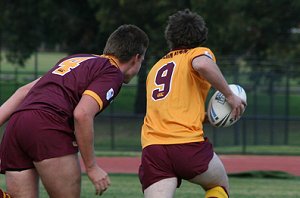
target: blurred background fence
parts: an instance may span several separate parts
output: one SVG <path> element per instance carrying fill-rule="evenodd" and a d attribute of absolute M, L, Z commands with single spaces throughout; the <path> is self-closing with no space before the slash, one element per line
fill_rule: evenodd
<path fill-rule="evenodd" d="M 209 30 L 208 40 L 204 43 L 215 53 L 219 65 L 229 83 L 237 83 L 244 87 L 248 96 L 248 106 L 244 115 L 238 123 L 228 128 L 214 128 L 205 123 L 205 132 L 219 153 L 242 153 L 295 154 L 300 155 L 300 68 L 300 17 L 299 13 L 300 1 L 296 0 L 269 1 L 235 0 L 222 1 L 212 0 L 207 1 L 191 0 L 153 0 L 143 1 L 109 0 L 59 1 L 41 0 L 37 2 L 25 1 L 0 1 L 0 105 L 19 87 L 41 75 L 60 58 L 67 54 L 82 53 L 88 53 L 101 54 L 109 35 L 121 24 L 136 24 L 149 35 L 150 41 L 144 66 L 150 67 L 157 59 L 165 54 L 167 50 L 167 43 L 164 38 L 164 31 L 168 17 L 177 11 L 187 8 L 200 14 L 204 19 Z M 95 119 L 96 139 L 95 145 L 98 150 L 119 150 L 140 151 L 140 131 L 144 116 L 145 102 L 145 77 L 147 73 L 147 69 L 142 69 L 137 78 L 130 84 L 125 86 L 111 106 Z"/>
<path fill-rule="evenodd" d="M 280 154 L 300 154 L 300 83 L 298 63 L 292 62 L 287 62 L 281 65 L 272 61 L 260 60 L 237 61 L 237 58 L 224 57 L 219 59 L 218 63 L 223 73 L 229 83 L 236 83 L 241 85 L 246 90 L 248 106 L 244 115 L 238 123 L 231 127 L 225 128 L 215 128 L 206 123 L 204 126 L 205 132 L 219 153 L 240 153 L 244 154 L 257 153 Z M 95 141 L 96 149 L 100 150 L 131 151 L 140 151 L 140 131 L 143 121 L 144 113 L 135 113 L 136 98 L 137 92 L 137 82 L 136 78 L 131 84 L 124 86 L 119 95 L 111 105 L 102 113 L 96 117 L 95 128 Z M 37 56 L 33 56 L 31 69 L 22 70 L 18 67 L 7 67 L 2 63 L 0 69 L 0 105 L 19 87 L 43 74 L 48 68 L 40 67 Z M 215 91 L 211 90 L 210 95 Z M 222 69 L 224 65 L 225 70 Z"/>

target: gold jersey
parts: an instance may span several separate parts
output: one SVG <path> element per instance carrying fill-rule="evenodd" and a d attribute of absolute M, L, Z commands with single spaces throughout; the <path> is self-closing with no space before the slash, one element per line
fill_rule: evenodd
<path fill-rule="evenodd" d="M 205 101 L 209 90 L 211 86 L 209 82 L 198 74 L 192 67 L 192 62 L 194 58 L 204 55 L 210 57 L 213 61 L 217 61 L 210 49 L 202 47 L 196 47 L 198 48 L 175 50 L 170 52 L 157 62 L 150 71 L 148 75 L 146 84 L 147 90 L 147 110 L 142 128 L 142 132 L 141 139 L 143 148 L 149 145 L 158 144 L 177 144 L 193 142 L 199 142 L 204 140 L 203 133 L 203 125 L 202 123 L 205 117 Z"/>

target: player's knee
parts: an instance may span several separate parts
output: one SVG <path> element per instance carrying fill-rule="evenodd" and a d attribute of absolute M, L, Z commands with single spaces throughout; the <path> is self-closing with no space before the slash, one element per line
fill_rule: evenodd
<path fill-rule="evenodd" d="M 229 197 L 227 193 L 223 187 L 219 186 L 212 188 L 206 191 L 205 198 L 227 198 Z"/>

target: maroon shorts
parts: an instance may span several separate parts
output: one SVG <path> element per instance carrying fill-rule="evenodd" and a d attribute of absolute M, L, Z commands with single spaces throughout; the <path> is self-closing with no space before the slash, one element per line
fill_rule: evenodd
<path fill-rule="evenodd" d="M 30 110 L 32 111 L 24 111 L 16 113 L 12 116 L 7 124 L 2 140 L 0 148 L 0 153 L 1 165 L 0 163 L 1 173 L 5 173 L 5 171 L 19 171 L 34 168 L 33 162 L 37 162 L 46 159 L 77 153 L 78 149 L 75 139 L 74 133 L 69 131 L 64 130 L 68 128 L 64 120 L 60 120 L 52 114 L 44 111 Z"/>
<path fill-rule="evenodd" d="M 204 172 L 208 169 L 208 165 L 213 156 L 213 149 L 211 143 L 207 140 L 203 142 L 188 143 L 184 144 L 162 145 L 151 145 L 144 148 L 142 152 L 142 157 L 141 164 L 139 170 L 139 178 L 142 185 L 143 191 L 148 187 L 154 183 L 167 178 L 176 177 L 178 181 L 177 187 L 179 187 L 182 179 L 188 180 L 193 178 L 198 175 Z"/>

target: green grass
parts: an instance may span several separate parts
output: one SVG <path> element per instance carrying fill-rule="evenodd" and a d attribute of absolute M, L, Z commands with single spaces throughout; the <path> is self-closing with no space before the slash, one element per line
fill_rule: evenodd
<path fill-rule="evenodd" d="M 255 146 L 251 145 L 247 145 L 245 148 L 241 146 L 227 146 L 215 147 L 215 151 L 220 154 L 241 154 L 241 153 L 257 155 L 300 155 L 300 146 L 276 145 L 278 146 L 264 145 L 259 145 Z"/>
<path fill-rule="evenodd" d="M 39 72 L 43 72 L 47 71 L 52 67 L 53 67 L 56 62 L 67 55 L 66 53 L 56 52 L 40 52 L 36 55 L 38 56 L 33 55 L 26 61 L 24 66 L 21 67 L 17 65 L 13 64 L 9 62 L 5 59 L 5 52 L 2 51 L 2 55 L 1 70 L 10 71 L 15 71 L 16 67 L 17 68 L 19 72 L 30 72 L 35 70 L 35 66 L 36 60 L 38 65 L 38 70 Z"/>
<path fill-rule="evenodd" d="M 281 178 L 270 178 L 246 176 L 242 177 L 230 176 L 229 178 L 231 193 L 231 198 L 283 198 L 291 198 L 298 197 L 299 193 L 300 179 L 291 177 Z M 111 187 L 106 191 L 102 197 L 113 198 L 134 198 L 143 197 L 141 190 L 141 186 L 139 182 L 138 176 L 134 174 L 110 174 L 110 178 L 112 183 Z M 190 183 L 184 180 L 181 187 L 177 189 L 175 197 L 180 198 L 204 197 L 204 192 L 199 186 Z M 83 174 L 82 181 L 82 198 L 87 198 L 96 197 L 94 194 L 94 187 L 85 174 Z M 48 197 L 42 185 L 40 187 L 41 196 L 39 197 L 44 198 Z M 5 188 L 4 178 L 1 174 L 0 179 L 1 188 Z"/>

